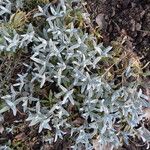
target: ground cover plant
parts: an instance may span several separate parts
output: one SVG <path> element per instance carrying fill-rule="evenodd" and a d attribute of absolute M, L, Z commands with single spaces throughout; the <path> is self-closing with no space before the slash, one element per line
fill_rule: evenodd
<path fill-rule="evenodd" d="M 149 149 L 150 133 L 145 126 L 145 109 L 150 107 L 147 96 L 143 93 L 142 82 L 143 73 L 141 64 L 138 57 L 129 49 L 124 49 L 123 45 L 126 40 L 125 38 L 119 39 L 121 41 L 114 43 L 113 49 L 110 45 L 106 47 L 98 41 L 99 34 L 93 28 L 88 15 L 84 8 L 85 3 L 82 1 L 62 0 L 58 1 L 40 0 L 0 0 L 0 78 L 1 82 L 0 87 L 0 129 L 1 135 L 15 132 L 15 125 L 7 127 L 4 126 L 7 113 L 11 113 L 15 116 L 19 115 L 23 115 L 22 122 L 33 129 L 38 130 L 39 135 L 42 136 L 42 142 L 50 145 L 56 143 L 60 140 L 69 140 L 69 145 L 65 148 L 74 149 L 85 149 L 90 150 L 95 148 L 95 140 L 97 140 L 99 145 L 103 148 L 109 144 L 111 149 L 120 147 L 124 142 L 128 144 L 130 138 L 138 138 L 143 140 Z M 13 141 L 4 140 L 1 145 L 0 149 L 19 149 L 18 145 Z M 19 123 L 17 116 L 13 123 Z M 43 147 L 38 147 L 38 149 L 46 149 Z M 24 149 L 28 148 L 21 145 Z"/>

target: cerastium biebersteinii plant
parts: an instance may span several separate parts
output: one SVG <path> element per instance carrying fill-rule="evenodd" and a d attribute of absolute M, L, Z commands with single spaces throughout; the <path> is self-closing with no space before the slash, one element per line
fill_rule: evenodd
<path fill-rule="evenodd" d="M 1 24 L 0 39 L 0 52 L 6 52 L 27 51 L 31 43 L 30 52 L 30 61 L 21 63 L 27 68 L 23 72 L 18 74 L 18 78 L 16 79 L 16 83 L 10 84 L 10 91 L 7 89 L 8 94 L 4 95 L 2 91 L 0 96 L 4 106 L 0 110 L 0 114 L 2 119 L 2 114 L 11 109 L 13 114 L 17 115 L 17 106 L 21 104 L 25 113 L 29 115 L 26 121 L 30 122 L 29 126 L 39 125 L 39 133 L 44 129 L 48 129 L 52 132 L 49 142 L 56 142 L 59 138 L 63 139 L 64 135 L 69 134 L 72 140 L 72 149 L 84 149 L 91 150 L 93 147 L 93 140 L 97 138 L 100 145 L 112 144 L 112 148 L 122 145 L 123 141 L 128 142 L 129 137 L 141 137 L 147 144 L 150 140 L 150 133 L 144 126 L 142 119 L 144 118 L 143 107 L 150 107 L 146 97 L 139 88 L 140 80 L 133 61 L 126 58 L 126 66 L 122 71 L 122 80 L 120 85 L 116 86 L 115 82 L 116 78 L 112 75 L 110 70 L 115 66 L 118 67 L 120 62 L 119 57 L 114 60 L 111 47 L 104 47 L 101 43 L 97 43 L 96 38 L 80 29 L 76 24 L 76 17 L 71 17 L 71 13 L 79 12 L 81 2 L 75 2 L 77 6 L 72 6 L 73 0 L 61 0 L 53 4 L 46 2 L 43 6 L 37 5 L 38 10 L 33 11 L 35 22 L 30 23 L 26 19 L 27 12 L 23 11 L 25 1 L 1 0 L 0 3 Z M 47 86 L 49 94 L 40 96 L 40 92 Z M 15 18 L 18 22 L 14 27 L 12 22 Z M 20 8 L 14 15 L 15 5 Z M 37 27 L 41 20 L 43 24 L 38 29 Z M 80 12 L 83 20 L 85 15 L 81 10 Z M 141 125 L 138 129 L 139 122 Z M 107 77 L 111 77 L 110 81 Z M 21 20 L 19 25 L 19 18 Z M 47 100 L 44 99 L 47 96 Z M 10 16 L 12 16 L 10 21 Z"/>

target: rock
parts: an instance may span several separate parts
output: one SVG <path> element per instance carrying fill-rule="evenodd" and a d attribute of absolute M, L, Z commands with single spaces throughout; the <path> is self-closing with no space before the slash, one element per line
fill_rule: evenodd
<path fill-rule="evenodd" d="M 133 19 L 130 21 L 131 25 L 131 31 L 135 31 L 135 25 L 136 23 L 134 19 Z"/>
<path fill-rule="evenodd" d="M 96 18 L 96 22 L 101 30 L 102 29 L 103 29 L 105 25 L 105 20 L 104 15 L 105 14 L 101 13 L 99 14 L 98 14 Z"/>
<path fill-rule="evenodd" d="M 136 24 L 136 28 L 137 32 L 139 30 L 141 30 L 141 24 L 139 23 Z"/>

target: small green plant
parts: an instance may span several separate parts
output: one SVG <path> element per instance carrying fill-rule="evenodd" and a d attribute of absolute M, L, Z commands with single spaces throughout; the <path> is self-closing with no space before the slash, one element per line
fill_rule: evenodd
<path fill-rule="evenodd" d="M 50 90 L 48 95 L 49 96 L 45 95 L 45 99 L 41 100 L 41 104 L 43 107 L 52 108 L 53 105 L 56 104 L 56 100 L 57 100 L 53 95 L 52 91 Z"/>

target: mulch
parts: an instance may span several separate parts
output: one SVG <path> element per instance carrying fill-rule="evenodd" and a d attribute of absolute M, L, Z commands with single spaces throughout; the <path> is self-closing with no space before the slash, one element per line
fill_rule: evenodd
<path fill-rule="evenodd" d="M 93 24 L 97 25 L 96 21 L 97 15 L 104 16 L 104 19 L 102 23 L 103 25 L 101 30 L 101 34 L 103 38 L 102 42 L 106 45 L 110 45 L 111 41 L 113 41 L 117 40 L 120 36 L 125 35 L 129 38 L 132 45 L 132 50 L 136 52 L 141 57 L 141 61 L 145 64 L 150 60 L 150 0 L 85 0 L 87 3 L 87 8 L 89 13 L 90 13 Z"/>

